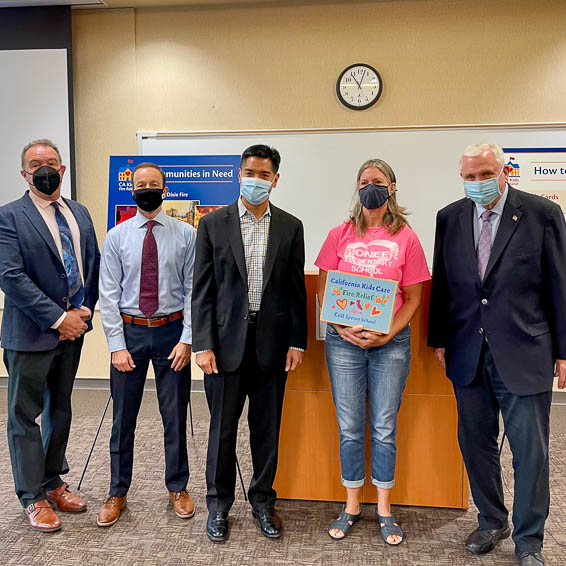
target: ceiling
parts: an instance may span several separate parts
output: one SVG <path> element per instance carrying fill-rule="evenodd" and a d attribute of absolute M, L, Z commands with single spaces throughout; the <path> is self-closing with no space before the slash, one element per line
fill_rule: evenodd
<path fill-rule="evenodd" d="M 42 6 L 65 5 L 76 5 L 80 4 L 85 5 L 104 5 L 104 0 L 0 0 L 0 7 L 21 7 Z"/>
<path fill-rule="evenodd" d="M 112 8 L 137 7 L 137 8 L 146 7 L 181 6 L 202 6 L 240 4 L 282 4 L 289 3 L 289 0 L 0 0 L 0 7 L 21 7 L 38 6 L 65 5 L 84 6 L 88 7 L 97 6 Z"/>

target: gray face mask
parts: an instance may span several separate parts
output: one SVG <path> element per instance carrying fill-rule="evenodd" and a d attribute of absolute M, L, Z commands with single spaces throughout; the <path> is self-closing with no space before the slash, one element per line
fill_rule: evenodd
<path fill-rule="evenodd" d="M 376 185 L 372 183 L 367 185 L 359 190 L 359 195 L 362 206 L 370 210 L 379 208 L 384 205 L 390 196 L 388 186 Z"/>

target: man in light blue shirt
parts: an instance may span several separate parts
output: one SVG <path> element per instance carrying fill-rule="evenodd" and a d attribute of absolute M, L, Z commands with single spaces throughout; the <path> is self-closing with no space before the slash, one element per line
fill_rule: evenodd
<path fill-rule="evenodd" d="M 154 368 L 158 401 L 164 427 L 165 461 L 165 481 L 174 511 L 179 518 L 191 518 L 194 514 L 194 503 L 186 489 L 189 477 L 186 437 L 187 408 L 190 394 L 191 321 L 191 299 L 196 231 L 188 224 L 167 216 L 160 205 L 167 194 L 164 172 L 152 162 L 137 165 L 132 175 L 133 187 L 132 196 L 138 207 L 136 216 L 109 230 L 102 252 L 100 276 L 100 312 L 111 356 L 111 389 L 113 400 L 113 425 L 110 443 L 111 465 L 111 479 L 109 497 L 99 511 L 96 524 L 109 527 L 116 522 L 126 505 L 126 495 L 131 483 L 135 428 L 150 359 Z"/>
<path fill-rule="evenodd" d="M 491 227 L 491 242 L 492 246 L 495 239 L 508 194 L 508 190 L 506 186 L 501 196 L 495 205 L 489 209 L 478 203 L 474 203 L 473 229 L 474 233 L 474 246 L 477 251 L 481 230 L 483 226 L 482 214 L 487 210 L 491 211 L 490 219 L 485 221 L 490 223 Z"/>

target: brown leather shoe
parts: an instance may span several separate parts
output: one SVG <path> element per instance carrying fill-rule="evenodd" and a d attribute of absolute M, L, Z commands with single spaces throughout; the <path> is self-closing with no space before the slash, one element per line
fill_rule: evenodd
<path fill-rule="evenodd" d="M 186 490 L 178 492 L 169 492 L 169 497 L 171 502 L 173 506 L 174 511 L 177 516 L 183 519 L 188 519 L 193 517 L 195 513 L 195 507 L 194 502 Z"/>
<path fill-rule="evenodd" d="M 85 501 L 80 497 L 70 492 L 68 488 L 68 484 L 64 483 L 57 488 L 46 492 L 46 494 L 48 501 L 56 506 L 60 511 L 76 513 L 86 511 L 87 505 Z"/>
<path fill-rule="evenodd" d="M 97 525 L 101 527 L 108 527 L 114 524 L 120 517 L 122 510 L 126 508 L 126 496 L 120 497 L 110 496 L 100 509 L 97 518 Z"/>
<path fill-rule="evenodd" d="M 53 532 L 61 529 L 61 522 L 59 518 L 52 508 L 47 500 L 44 500 L 31 504 L 23 510 L 31 526 L 35 529 L 42 532 Z"/>

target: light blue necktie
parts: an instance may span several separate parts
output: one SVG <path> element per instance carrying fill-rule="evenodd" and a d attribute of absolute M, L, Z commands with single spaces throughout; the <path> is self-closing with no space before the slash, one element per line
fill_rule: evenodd
<path fill-rule="evenodd" d="M 60 209 L 60 205 L 56 202 L 51 203 L 55 211 L 55 217 L 59 230 L 62 247 L 63 261 L 66 273 L 68 285 L 68 296 L 70 305 L 78 309 L 82 306 L 84 299 L 84 290 L 73 244 L 72 235 L 68 224 Z"/>

